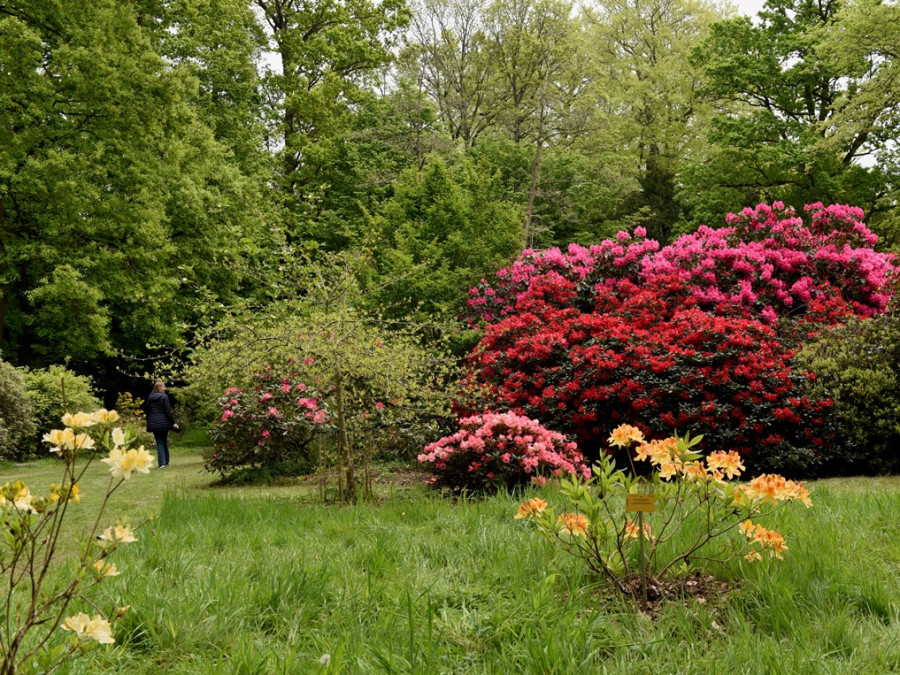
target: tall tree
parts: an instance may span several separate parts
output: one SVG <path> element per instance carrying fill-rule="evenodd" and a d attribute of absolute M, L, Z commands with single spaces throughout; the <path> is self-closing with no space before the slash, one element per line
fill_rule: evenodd
<path fill-rule="evenodd" d="M 607 123 L 618 129 L 620 147 L 631 157 L 631 173 L 637 188 L 625 208 L 635 214 L 635 223 L 644 225 L 651 237 L 664 241 L 671 237 L 673 226 L 682 214 L 675 196 L 677 174 L 686 160 L 702 158 L 704 152 L 703 129 L 708 123 L 711 108 L 697 97 L 702 69 L 690 63 L 691 50 L 713 22 L 722 17 L 722 10 L 706 0 L 605 0 L 586 8 L 586 18 L 591 25 L 590 34 L 594 48 L 594 66 L 597 70 L 596 83 L 611 101 L 612 115 L 606 113 Z"/>
<path fill-rule="evenodd" d="M 412 52 L 406 59 L 415 59 L 419 64 L 421 80 L 436 103 L 442 120 L 454 140 L 459 140 L 467 148 L 472 147 L 481 135 L 493 125 L 498 113 L 497 104 L 500 98 L 488 49 L 489 42 L 485 32 L 485 16 L 486 0 L 423 0 L 415 6 L 411 28 Z"/>
<path fill-rule="evenodd" d="M 320 177 L 330 164 L 337 159 L 342 148 L 339 141 L 352 127 L 355 109 L 370 93 L 369 87 L 382 69 L 392 59 L 390 48 L 409 17 L 403 0 L 255 0 L 270 32 L 272 45 L 280 60 L 280 72 L 271 73 L 266 82 L 275 145 L 280 157 L 278 173 L 285 197 L 286 213 L 290 214 L 289 231 L 295 238 L 304 236 L 320 213 L 323 196 L 329 185 Z"/>
<path fill-rule="evenodd" d="M 0 4 L 0 155 L 0 332 L 4 353 L 32 363 L 63 360 L 90 361 L 114 347 L 140 351 L 148 340 L 173 343 L 194 311 L 197 294 L 224 297 L 239 283 L 241 240 L 254 239 L 259 223 L 255 209 L 246 207 L 259 199 L 194 110 L 198 82 L 189 73 L 167 63 L 155 50 L 133 6 L 113 0 L 78 3 L 8 0 Z"/>
<path fill-rule="evenodd" d="M 837 116 L 839 109 L 850 110 L 860 95 L 857 79 L 868 67 L 865 53 L 845 51 L 843 59 L 827 59 L 818 49 L 827 35 L 837 29 L 836 21 L 842 4 L 839 0 L 768 0 L 756 23 L 745 17 L 714 24 L 709 37 L 698 49 L 694 59 L 703 66 L 707 80 L 704 92 L 719 106 L 710 137 L 716 148 L 709 159 L 686 173 L 682 194 L 696 209 L 698 218 L 714 220 L 726 212 L 754 202 L 780 200 L 797 207 L 816 201 L 850 203 L 863 207 L 868 213 L 873 228 L 896 208 L 895 200 L 886 199 L 894 179 L 884 167 L 873 166 L 865 159 L 894 131 L 884 124 L 873 124 L 871 118 L 855 119 L 850 115 Z"/>
<path fill-rule="evenodd" d="M 883 214 L 876 226 L 885 237 L 886 246 L 900 246 L 900 219 L 895 212 L 900 186 L 900 159 L 897 152 L 900 139 L 900 21 L 900 6 L 880 0 L 851 0 L 838 11 L 832 29 L 820 31 L 821 40 L 816 47 L 818 55 L 835 71 L 846 73 L 846 86 L 835 104 L 835 113 L 828 123 L 830 128 L 821 145 L 840 150 L 849 144 L 850 148 L 862 139 L 860 132 L 865 133 L 865 143 L 872 154 L 867 160 L 880 168 L 886 180 L 884 191 L 874 207 Z"/>

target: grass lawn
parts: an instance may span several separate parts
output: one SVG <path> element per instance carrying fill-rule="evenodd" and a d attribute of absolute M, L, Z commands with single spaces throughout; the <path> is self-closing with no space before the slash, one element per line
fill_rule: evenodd
<path fill-rule="evenodd" d="M 156 515 L 138 534 L 140 540 L 115 554 L 122 575 L 104 583 L 93 598 L 103 609 L 130 603 L 132 610 L 113 627 L 119 644 L 96 652 L 62 672 L 161 673 L 604 673 L 883 673 L 900 671 L 900 478 L 826 480 L 812 485 L 813 508 L 785 509 L 769 522 L 785 534 L 790 549 L 783 562 L 735 563 L 718 572 L 735 588 L 728 594 L 667 604 L 654 619 L 606 593 L 576 562 L 545 543 L 528 525 L 512 518 L 519 500 L 503 496 L 477 501 L 449 502 L 417 485 L 397 488 L 380 503 L 345 507 L 316 505 L 313 486 L 210 488 L 198 449 L 174 445 L 171 468 L 132 478 L 114 498 L 108 510 L 110 523 L 125 515 L 134 524 Z M 50 460 L 20 466 L 0 465 L 0 483 L 22 477 L 39 492 L 58 477 Z M 85 496 L 72 527 L 84 527 L 105 483 L 106 466 L 98 463 L 81 486 Z"/>

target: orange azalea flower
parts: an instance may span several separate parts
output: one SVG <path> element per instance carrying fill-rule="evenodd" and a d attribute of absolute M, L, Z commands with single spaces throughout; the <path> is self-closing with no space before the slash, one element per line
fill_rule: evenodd
<path fill-rule="evenodd" d="M 563 524 L 561 532 L 569 535 L 586 537 L 587 530 L 590 524 L 587 518 L 583 514 L 563 513 L 558 518 L 558 522 Z"/>
<path fill-rule="evenodd" d="M 764 503 L 775 503 L 784 499 L 786 481 L 782 476 L 775 474 L 764 474 L 752 480 L 747 490 L 748 496 L 754 499 L 759 499 Z"/>
<path fill-rule="evenodd" d="M 625 527 L 625 536 L 628 538 L 638 538 L 639 533 L 639 529 L 636 523 L 634 523 L 631 519 L 627 519 Z M 644 522 L 642 527 L 645 539 L 653 539 L 651 527 L 648 522 Z"/>
<path fill-rule="evenodd" d="M 645 442 L 636 448 L 635 460 L 648 460 L 653 464 L 657 466 L 661 465 L 668 461 L 674 456 L 677 449 L 677 439 L 673 438 L 668 438 L 661 441 L 655 440 Z"/>
<path fill-rule="evenodd" d="M 764 474 L 754 479 L 745 490 L 747 495 L 753 500 L 759 499 L 764 503 L 769 502 L 773 503 L 783 501 L 799 501 L 808 507 L 811 503 L 808 491 L 798 482 L 785 480 L 782 476 L 775 474 Z"/>
<path fill-rule="evenodd" d="M 682 466 L 681 469 L 682 474 L 689 480 L 695 480 L 707 477 L 706 476 L 706 469 L 700 461 L 694 461 Z"/>
<path fill-rule="evenodd" d="M 752 521 L 748 520 L 743 522 L 738 525 L 738 528 L 742 534 L 744 534 L 748 538 L 752 538 L 754 532 L 756 527 Z"/>
<path fill-rule="evenodd" d="M 747 494 L 745 486 L 737 486 L 731 494 L 732 499 L 734 504 L 739 507 L 748 506 L 752 503 L 752 498 Z"/>
<path fill-rule="evenodd" d="M 789 492 L 791 500 L 795 500 L 799 501 L 807 507 L 811 507 L 812 503 L 809 497 L 809 492 L 803 486 L 802 482 L 786 481 L 785 486 L 785 490 Z"/>
<path fill-rule="evenodd" d="M 717 451 L 709 454 L 706 459 L 707 466 L 712 470 L 721 470 L 729 479 L 738 477 L 745 468 L 741 461 L 740 456 L 737 452 L 733 451 L 725 452 L 721 451 Z"/>
<path fill-rule="evenodd" d="M 620 447 L 624 447 L 630 444 L 630 442 L 643 443 L 644 437 L 641 431 L 635 427 L 627 424 L 623 424 L 614 429 L 608 440 L 609 444 Z"/>
<path fill-rule="evenodd" d="M 539 498 L 534 498 L 527 500 L 521 504 L 515 516 L 515 519 L 532 518 L 542 513 L 548 506 L 547 502 Z"/>

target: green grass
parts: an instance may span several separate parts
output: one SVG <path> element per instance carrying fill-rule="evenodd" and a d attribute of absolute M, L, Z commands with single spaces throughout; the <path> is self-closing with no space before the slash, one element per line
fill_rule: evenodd
<path fill-rule="evenodd" d="M 519 500 L 503 497 L 453 503 L 413 486 L 376 505 L 322 506 L 312 502 L 313 487 L 209 488 L 198 453 L 175 450 L 171 468 L 131 479 L 109 513 L 137 517 L 158 511 L 160 515 L 139 533 L 140 541 L 116 554 L 122 575 L 103 584 L 94 598 L 102 608 L 130 603 L 132 610 L 114 626 L 119 646 L 96 652 L 67 672 L 188 673 L 883 673 L 900 671 L 900 482 L 897 478 L 825 480 L 813 486 L 813 509 L 787 508 L 770 522 L 786 535 L 790 549 L 782 562 L 731 565 L 719 573 L 736 584 L 729 596 L 668 604 L 652 619 L 603 591 L 578 563 L 544 543 L 527 524 L 511 519 Z M 16 475 L 36 485 L 51 479 L 47 461 L 0 471 L 0 484 Z M 90 479 L 102 482 L 102 470 Z M 90 511 L 90 497 L 80 506 Z M 330 665 L 318 663 L 327 653 Z"/>

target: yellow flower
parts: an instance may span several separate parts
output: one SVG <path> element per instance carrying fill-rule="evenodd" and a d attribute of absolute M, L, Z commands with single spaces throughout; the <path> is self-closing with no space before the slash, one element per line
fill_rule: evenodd
<path fill-rule="evenodd" d="M 641 431 L 635 427 L 626 424 L 622 424 L 613 430 L 611 435 L 608 440 L 609 444 L 621 447 L 625 447 L 631 442 L 640 443 L 644 443 L 644 437 Z"/>
<path fill-rule="evenodd" d="M 575 536 L 586 537 L 587 530 L 590 524 L 588 519 L 583 514 L 563 513 L 558 518 L 557 523 L 564 523 L 560 531 L 564 534 L 569 534 Z"/>
<path fill-rule="evenodd" d="M 515 516 L 515 519 L 532 518 L 542 513 L 548 506 L 547 502 L 539 498 L 534 498 L 525 501 L 520 506 Z"/>
<path fill-rule="evenodd" d="M 96 422 L 102 424 L 107 424 L 116 422 L 119 418 L 119 414 L 114 410 L 109 411 L 104 408 L 101 408 L 93 413 L 93 417 Z"/>
<path fill-rule="evenodd" d="M 743 557 L 750 562 L 753 562 L 762 560 L 762 556 L 757 550 L 752 550 Z"/>
<path fill-rule="evenodd" d="M 115 641 L 111 634 L 111 628 L 110 623 L 99 615 L 95 615 L 92 619 L 82 612 L 66 618 L 63 624 L 63 629 L 75 632 L 79 638 L 88 637 L 102 644 L 113 644 Z"/>
<path fill-rule="evenodd" d="M 129 543 L 137 541 L 131 528 L 127 526 L 117 526 L 108 528 L 98 537 L 101 541 L 113 543 Z"/>
<path fill-rule="evenodd" d="M 14 483 L 5 483 L 0 490 L 0 507 L 4 507 L 10 504 L 19 511 L 31 513 L 37 512 L 32 503 L 33 499 L 29 489 L 23 481 L 19 480 Z"/>
<path fill-rule="evenodd" d="M 73 616 L 66 617 L 62 626 L 63 629 L 75 632 L 79 636 L 84 635 L 88 625 L 90 624 L 90 618 L 84 613 L 79 613 Z"/>
<path fill-rule="evenodd" d="M 80 492 L 78 483 L 74 483 L 70 486 L 51 484 L 50 489 L 50 499 L 54 502 L 61 500 L 72 501 L 78 504 L 81 500 Z"/>
<path fill-rule="evenodd" d="M 63 449 L 70 450 L 74 448 L 76 435 L 72 429 L 67 428 L 63 430 L 53 430 L 43 435 L 43 441 L 53 446 L 50 452 L 59 452 Z"/>
<path fill-rule="evenodd" d="M 93 563 L 93 568 L 103 576 L 116 576 L 120 574 L 116 567 L 113 563 L 109 563 L 102 560 L 98 560 Z"/>
<path fill-rule="evenodd" d="M 748 520 L 738 525 L 738 530 L 748 538 L 752 538 L 756 526 L 752 521 Z"/>
<path fill-rule="evenodd" d="M 66 426 L 74 429 L 85 428 L 92 426 L 97 423 L 96 422 L 93 414 L 81 412 L 64 414 L 62 418 L 62 423 Z"/>
<path fill-rule="evenodd" d="M 107 458 L 103 458 L 101 461 L 109 465 L 111 474 L 115 478 L 121 477 L 128 480 L 134 471 L 145 474 L 149 473 L 153 460 L 152 456 L 145 449 L 143 445 L 137 449 L 132 449 L 125 451 L 118 447 L 113 448 Z"/>
<path fill-rule="evenodd" d="M 116 427 L 118 428 L 113 429 L 111 438 L 115 447 L 122 447 L 125 443 L 125 433 L 122 428 Z"/>
<path fill-rule="evenodd" d="M 741 461 L 740 456 L 737 452 L 733 451 L 725 452 L 721 451 L 717 451 L 709 454 L 706 459 L 707 466 L 712 470 L 720 470 L 730 479 L 739 476 L 745 468 Z"/>

